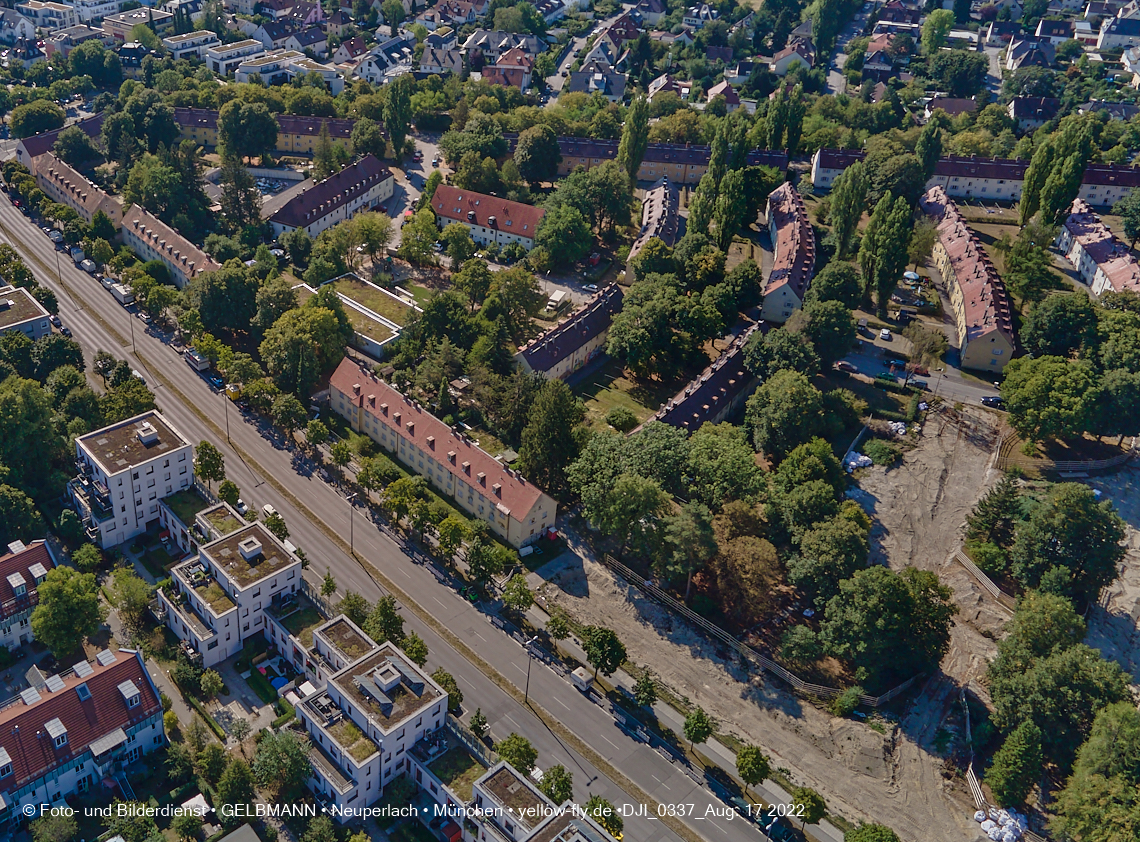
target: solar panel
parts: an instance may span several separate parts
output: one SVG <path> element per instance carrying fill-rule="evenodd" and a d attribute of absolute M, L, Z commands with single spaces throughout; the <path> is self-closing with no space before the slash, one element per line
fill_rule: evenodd
<path fill-rule="evenodd" d="M 34 704 L 39 701 L 40 701 L 41 697 L 39 693 L 35 688 L 29 687 L 20 693 L 21 698 L 25 704 L 30 705 Z"/>

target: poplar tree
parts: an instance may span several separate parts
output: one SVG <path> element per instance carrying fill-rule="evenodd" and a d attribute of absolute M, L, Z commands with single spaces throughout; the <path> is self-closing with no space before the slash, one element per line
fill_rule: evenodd
<path fill-rule="evenodd" d="M 629 175 L 631 182 L 635 181 L 647 148 L 649 129 L 649 103 L 643 95 L 634 99 L 627 111 L 626 118 L 619 144 L 617 160 Z"/>
<path fill-rule="evenodd" d="M 862 161 L 858 161 L 845 169 L 835 181 L 832 188 L 829 217 L 832 227 L 832 236 L 836 249 L 836 257 L 841 259 L 849 250 L 852 237 L 866 206 L 868 187 L 868 182 Z"/>

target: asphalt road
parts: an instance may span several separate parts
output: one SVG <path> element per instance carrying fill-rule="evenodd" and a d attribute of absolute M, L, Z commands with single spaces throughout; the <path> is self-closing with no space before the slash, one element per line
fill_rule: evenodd
<path fill-rule="evenodd" d="M 943 362 L 942 372 L 932 368 L 930 375 L 913 377 L 911 383 L 925 384 L 927 391 L 945 399 L 976 405 L 980 405 L 982 397 L 996 395 L 1000 392 L 997 387 L 980 382 L 974 378 L 963 376 L 962 372 L 951 364 Z M 898 368 L 892 370 L 888 362 L 898 355 L 892 351 L 892 344 L 877 340 L 873 343 L 861 337 L 858 341 L 856 349 L 843 358 L 858 368 L 859 374 L 873 378 L 880 373 L 901 373 Z M 904 353 L 905 340 L 896 336 L 892 343 L 898 345 L 898 353 Z M 903 375 L 897 378 L 902 383 Z"/>
<path fill-rule="evenodd" d="M 416 563 L 367 519 L 363 509 L 353 510 L 343 496 L 318 478 L 297 454 L 263 434 L 274 435 L 266 423 L 259 428 L 216 392 L 174 351 L 123 308 L 96 281 L 62 258 L 59 262 L 61 281 L 56 276 L 57 253 L 46 236 L 6 201 L 0 199 L 0 241 L 8 242 L 21 254 L 39 280 L 57 292 L 62 322 L 72 328 L 89 361 L 100 348 L 125 358 L 144 373 L 162 411 L 190 441 L 210 440 L 224 452 L 228 474 L 252 508 L 271 502 L 289 524 L 290 540 L 306 552 L 314 576 L 331 569 L 342 595 L 348 588 L 374 600 L 382 590 L 358 562 L 341 550 L 309 517 L 318 519 L 339 536 L 351 536 L 357 554 L 386 575 L 428 614 L 463 640 L 498 673 L 521 689 L 526 681 L 527 655 L 519 644 L 490 624 L 488 618 L 438 580 L 434 568 Z M 536 661 L 529 678 L 529 697 L 662 804 L 683 805 L 688 826 L 703 838 L 726 842 L 753 842 L 763 837 L 755 827 L 740 819 L 708 818 L 724 811 L 725 805 L 657 752 L 627 737 L 607 715 L 559 676 Z M 430 650 L 429 671 L 441 666 L 454 675 L 465 693 L 465 711 L 482 708 L 497 739 L 517 730 L 538 748 L 540 769 L 560 763 L 573 773 L 576 801 L 583 802 L 592 794 L 600 794 L 616 805 L 633 804 L 633 799 L 564 742 L 528 709 L 500 689 L 486 674 L 405 607 L 406 627 L 423 637 Z M 624 836 L 633 842 L 676 842 L 680 838 L 655 817 L 627 817 Z M 308 507 L 301 512 L 265 478 L 265 471 Z M 233 444 L 252 459 L 248 463 L 225 439 L 227 424 Z M 204 424 L 199 412 L 215 426 Z M 131 352 L 132 324 L 135 346 Z"/>

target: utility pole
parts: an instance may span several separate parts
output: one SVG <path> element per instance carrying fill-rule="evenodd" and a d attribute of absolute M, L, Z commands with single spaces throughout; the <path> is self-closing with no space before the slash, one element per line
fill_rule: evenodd
<path fill-rule="evenodd" d="M 528 703 L 529 695 L 529 686 L 531 666 L 533 659 L 532 645 L 538 638 L 537 634 L 526 641 L 525 646 L 527 653 L 527 672 L 526 683 L 524 693 L 524 704 Z"/>
<path fill-rule="evenodd" d="M 353 537 L 354 511 L 354 500 L 356 496 L 356 492 L 352 492 L 345 497 L 348 502 L 350 507 L 349 517 L 350 523 L 350 553 L 355 557 Z"/>

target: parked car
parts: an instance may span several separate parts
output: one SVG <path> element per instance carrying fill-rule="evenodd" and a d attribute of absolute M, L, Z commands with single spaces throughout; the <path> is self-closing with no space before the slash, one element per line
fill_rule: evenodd
<path fill-rule="evenodd" d="M 64 326 L 60 328 L 61 334 L 67 338 L 71 338 L 73 334 L 69 327 Z"/>
<path fill-rule="evenodd" d="M 896 358 L 887 361 L 887 366 L 900 369 L 905 369 L 906 365 L 906 361 Z"/>
<path fill-rule="evenodd" d="M 243 499 L 239 497 L 235 507 L 239 514 L 244 516 L 248 511 L 248 506 Z"/>
<path fill-rule="evenodd" d="M 914 368 L 914 373 L 923 376 L 930 376 L 930 373 L 927 367 L 919 365 Z"/>
<path fill-rule="evenodd" d="M 986 396 L 981 399 L 981 403 L 985 406 L 995 408 L 1005 408 L 1004 400 L 998 396 Z"/>
<path fill-rule="evenodd" d="M 591 283 L 583 285 L 583 289 L 590 292 L 598 292 L 598 285 Z"/>
<path fill-rule="evenodd" d="M 835 369 L 849 373 L 858 373 L 858 368 L 853 364 L 844 360 L 840 360 L 833 365 Z"/>
<path fill-rule="evenodd" d="M 875 375 L 875 379 L 894 383 L 897 382 L 897 378 L 894 375 L 887 372 L 881 372 Z"/>
<path fill-rule="evenodd" d="M 211 374 L 208 379 L 210 385 L 216 389 L 222 389 L 225 385 L 222 377 L 217 374 Z"/>
<path fill-rule="evenodd" d="M 431 163 L 434 168 L 438 168 L 440 164 L 439 157 L 434 157 L 436 158 L 433 158 Z"/>
<path fill-rule="evenodd" d="M 50 323 L 54 326 L 58 328 L 62 326 L 61 320 L 58 315 L 50 315 L 49 318 Z"/>
<path fill-rule="evenodd" d="M 601 260 L 601 254 L 596 252 L 591 254 L 588 260 L 588 265 L 592 267 L 598 266 Z"/>
<path fill-rule="evenodd" d="M 892 336 L 891 331 L 887 328 L 882 328 L 878 337 L 882 340 L 887 341 L 892 341 Z"/>

